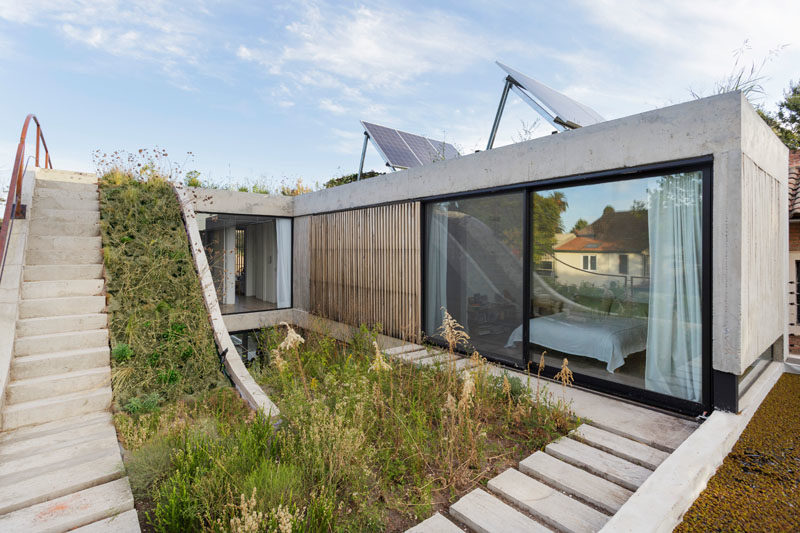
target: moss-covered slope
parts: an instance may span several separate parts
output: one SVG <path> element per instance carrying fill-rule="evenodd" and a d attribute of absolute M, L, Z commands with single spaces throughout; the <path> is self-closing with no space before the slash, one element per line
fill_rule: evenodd
<path fill-rule="evenodd" d="M 701 532 L 800 531 L 800 375 L 784 374 L 763 402 L 728 456 L 684 517 L 676 532 Z"/>
<path fill-rule="evenodd" d="M 192 261 L 178 202 L 169 183 L 160 179 L 138 180 L 124 173 L 111 172 L 100 179 L 101 228 L 107 283 L 115 401 L 118 406 L 132 412 L 152 409 L 162 402 L 210 389 L 224 382 L 197 276 Z"/>

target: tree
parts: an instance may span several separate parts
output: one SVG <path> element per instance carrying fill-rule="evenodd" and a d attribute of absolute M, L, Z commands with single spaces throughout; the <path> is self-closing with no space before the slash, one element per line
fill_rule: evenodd
<path fill-rule="evenodd" d="M 789 87 L 784 93 L 784 100 L 778 103 L 778 111 L 775 113 L 769 113 L 759 109 L 759 113 L 762 117 L 787 147 L 794 150 L 800 149 L 800 80 L 796 83 L 790 82 Z"/>
<path fill-rule="evenodd" d="M 583 229 L 588 226 L 588 222 L 584 219 L 583 218 L 579 218 L 575 223 L 571 231 L 571 233 L 573 233 L 577 234 L 577 232 Z"/>
<path fill-rule="evenodd" d="M 602 214 L 605 216 L 605 215 L 609 215 L 615 212 L 615 210 L 613 206 L 609 205 L 607 205 L 603 210 Z"/>

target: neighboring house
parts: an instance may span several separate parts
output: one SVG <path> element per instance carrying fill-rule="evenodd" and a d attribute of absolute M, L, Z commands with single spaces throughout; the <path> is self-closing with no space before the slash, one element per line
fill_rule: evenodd
<path fill-rule="evenodd" d="M 648 216 L 646 211 L 616 211 L 609 209 L 601 217 L 577 232 L 557 236 L 552 265 L 554 277 L 557 283 L 564 285 L 579 285 L 586 283 L 599 287 L 618 287 L 625 288 L 646 286 L 649 278 L 649 259 Z"/>
<path fill-rule="evenodd" d="M 794 353 L 800 353 L 800 291 L 797 290 L 800 283 L 800 150 L 792 150 L 789 155 L 789 176 L 788 180 L 789 196 L 789 284 L 788 312 L 790 341 L 790 350 Z"/>

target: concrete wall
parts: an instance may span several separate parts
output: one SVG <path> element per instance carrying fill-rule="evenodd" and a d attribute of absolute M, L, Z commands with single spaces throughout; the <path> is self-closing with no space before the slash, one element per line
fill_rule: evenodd
<path fill-rule="evenodd" d="M 218 189 L 188 188 L 187 193 L 192 202 L 194 210 L 201 212 L 224 213 L 232 213 L 246 215 L 258 215 L 284 217 L 293 217 L 293 198 L 279 195 L 268 195 L 256 193 L 248 193 Z"/>
<path fill-rule="evenodd" d="M 29 229 L 29 220 L 32 213 L 32 203 L 35 180 L 35 171 L 29 171 L 24 174 L 22 181 L 22 203 L 28 206 L 28 219 L 15 219 L 11 230 L 3 273 L 0 279 L 0 426 L 2 426 L 2 410 L 6 396 L 5 391 L 10 379 L 10 368 L 13 355 L 18 313 L 19 297 L 22 285 L 27 240 Z"/>
<path fill-rule="evenodd" d="M 554 262 L 554 270 L 557 282 L 566 285 L 580 285 L 584 282 L 600 287 L 607 287 L 614 283 L 621 288 L 627 280 L 630 286 L 632 276 L 646 276 L 642 254 L 634 253 L 621 254 L 616 252 L 612 253 L 584 252 L 555 252 L 555 258 L 559 260 Z M 583 256 L 595 256 L 597 268 L 593 273 L 583 272 Z M 619 255 L 628 255 L 628 275 L 619 274 Z M 611 276 L 595 275 L 597 274 L 607 274 Z"/>

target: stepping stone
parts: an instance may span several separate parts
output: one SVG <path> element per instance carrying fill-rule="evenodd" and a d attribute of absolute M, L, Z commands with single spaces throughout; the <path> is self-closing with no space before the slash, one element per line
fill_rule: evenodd
<path fill-rule="evenodd" d="M 414 351 L 418 351 L 424 348 L 423 346 L 416 344 L 407 344 L 385 350 L 384 349 L 384 353 L 389 356 L 396 356 L 400 354 Z"/>
<path fill-rule="evenodd" d="M 654 470 L 670 455 L 665 452 L 601 429 L 585 424 L 583 424 L 572 433 L 571 437 L 589 445 L 650 469 Z"/>
<path fill-rule="evenodd" d="M 0 517 L 0 531 L 64 531 L 90 524 L 133 509 L 133 499 L 127 477 L 113 481 L 15 511 Z M 98 531 L 139 531 L 137 519 L 136 529 L 124 528 L 94 529 Z M 130 520 L 129 516 L 122 520 Z"/>
<path fill-rule="evenodd" d="M 410 529 L 408 529 L 406 533 L 463 533 L 463 530 L 439 513 L 437 513 L 420 523 Z"/>
<path fill-rule="evenodd" d="M 550 529 L 535 521 L 495 497 L 480 489 L 475 489 L 460 499 L 450 507 L 450 514 L 477 533 L 505 533 L 509 532 L 522 533 L 551 533 Z"/>
<path fill-rule="evenodd" d="M 419 350 L 410 352 L 406 352 L 398 354 L 394 356 L 396 359 L 401 360 L 407 362 L 414 362 L 420 359 L 425 358 L 430 356 L 430 353 L 424 348 Z"/>
<path fill-rule="evenodd" d="M 584 469 L 596 475 L 603 477 L 628 489 L 634 491 L 648 478 L 652 471 L 643 467 L 630 462 L 572 439 L 564 437 L 546 446 L 545 451 L 550 455 Z"/>
<path fill-rule="evenodd" d="M 514 469 L 510 468 L 489 481 L 488 486 L 492 491 L 502 496 L 513 503 L 521 509 L 530 513 L 546 524 L 565 533 L 593 533 L 600 530 L 610 518 L 606 515 Z"/>
<path fill-rule="evenodd" d="M 123 513 L 93 523 L 73 530 L 72 533 L 106 533 L 110 532 L 119 533 L 140 533 L 140 529 L 139 522 L 136 510 L 132 509 Z"/>
<path fill-rule="evenodd" d="M 632 492 L 610 481 L 592 474 L 541 451 L 537 452 L 520 462 L 519 467 L 521 471 L 536 478 L 557 489 L 570 494 L 613 515 L 632 496 Z"/>

